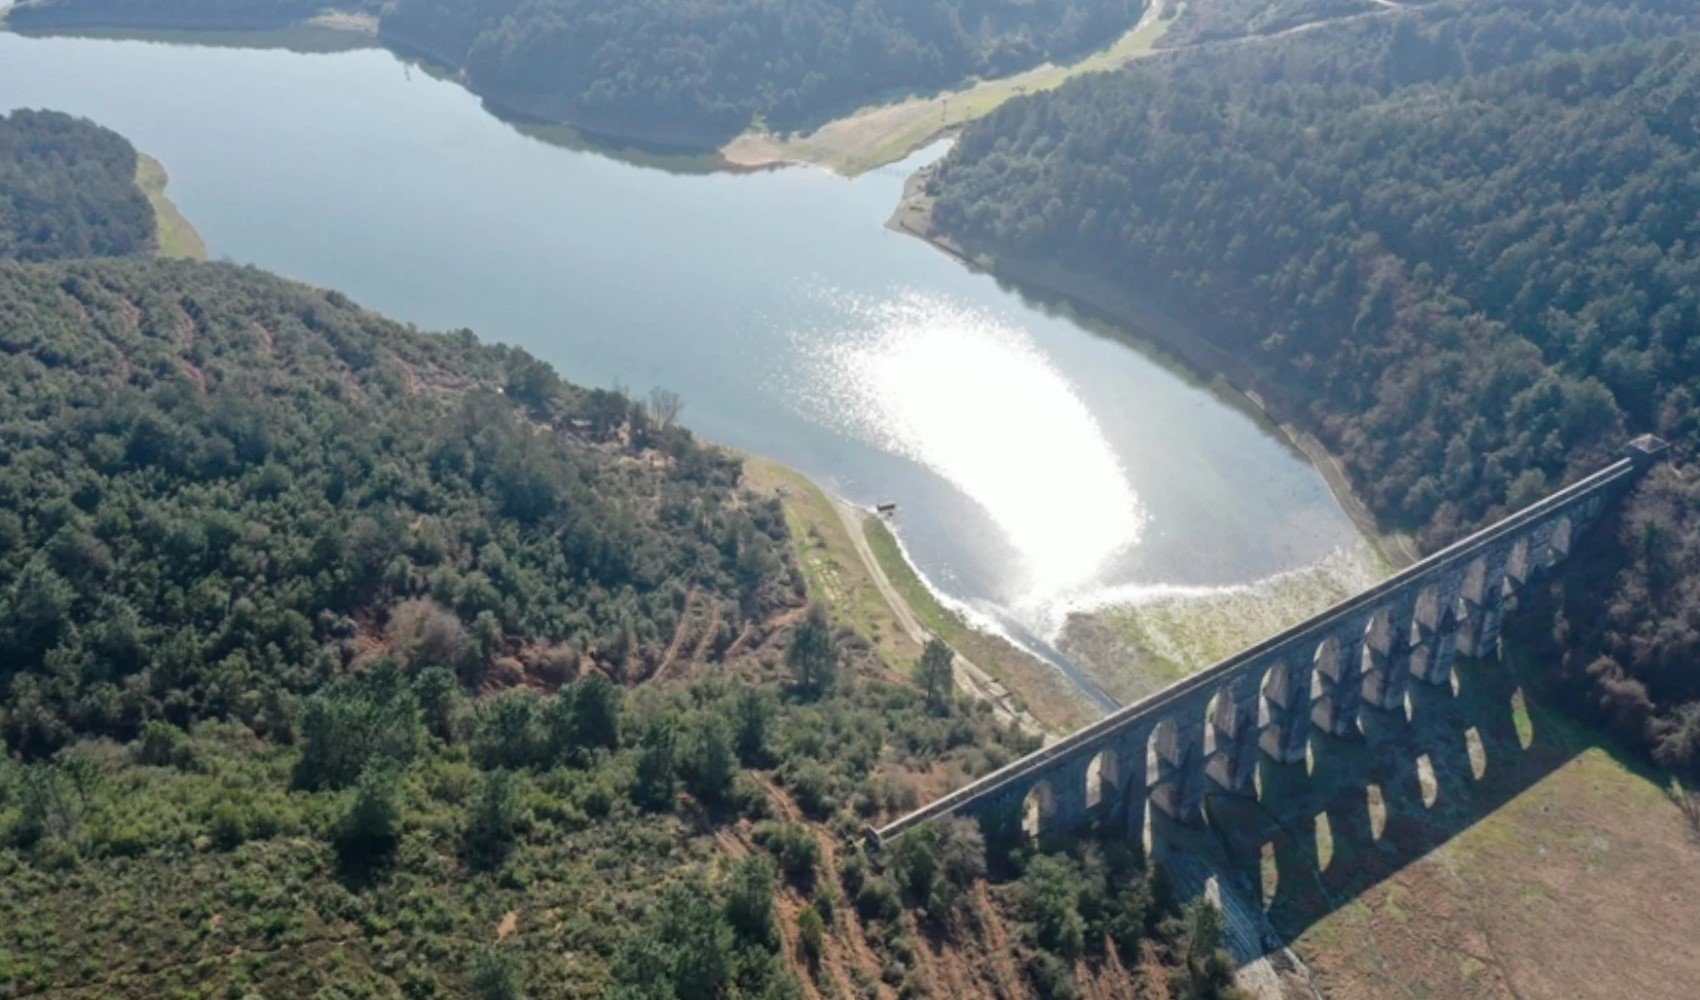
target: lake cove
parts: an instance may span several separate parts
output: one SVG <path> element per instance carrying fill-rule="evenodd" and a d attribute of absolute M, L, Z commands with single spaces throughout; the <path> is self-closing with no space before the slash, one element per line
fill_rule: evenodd
<path fill-rule="evenodd" d="M 940 154 L 937 147 L 850 181 L 813 168 L 730 174 L 702 162 L 590 150 L 564 130 L 519 129 L 488 114 L 474 96 L 379 49 L 311 52 L 142 40 L 0 36 L 0 108 L 48 107 L 84 115 L 121 132 L 170 171 L 170 196 L 204 239 L 210 254 L 343 291 L 366 306 L 427 329 L 463 329 L 526 348 L 580 383 L 680 393 L 685 423 L 708 438 L 788 464 L 856 504 L 897 503 L 896 536 L 930 588 L 981 619 L 1048 649 L 1071 611 L 1243 587 L 1362 551 L 1363 542 L 1315 470 L 1243 402 L 1105 328 L 1040 304 L 920 242 L 884 228 L 908 175 Z"/>

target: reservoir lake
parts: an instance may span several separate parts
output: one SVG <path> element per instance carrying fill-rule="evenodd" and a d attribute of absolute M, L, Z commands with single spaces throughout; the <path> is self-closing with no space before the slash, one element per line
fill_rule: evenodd
<path fill-rule="evenodd" d="M 815 168 L 726 173 L 709 161 L 594 149 L 567 130 L 515 126 L 494 116 L 469 92 L 375 47 L 319 52 L 155 40 L 0 35 L 0 110 L 40 106 L 83 115 L 120 132 L 170 171 L 169 194 L 204 237 L 211 255 L 342 291 L 366 306 L 425 329 L 471 329 L 484 339 L 520 345 L 580 384 L 677 391 L 686 424 L 709 439 L 784 462 L 856 504 L 897 503 L 894 528 L 923 578 L 950 602 L 1044 650 L 1071 610 L 1246 584 L 1312 565 L 1364 543 L 1314 467 L 1233 394 L 1201 382 L 1129 337 L 1031 299 L 920 241 L 884 228 L 910 173 L 944 153 L 942 145 L 850 181 Z"/>

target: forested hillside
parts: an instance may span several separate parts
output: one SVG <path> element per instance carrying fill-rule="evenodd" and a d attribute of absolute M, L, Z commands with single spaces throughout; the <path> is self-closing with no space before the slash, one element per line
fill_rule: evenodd
<path fill-rule="evenodd" d="M 45 260 L 85 256 L 110 256 L 142 253 L 151 248 L 155 237 L 155 223 L 151 208 L 136 184 L 137 153 L 126 139 L 88 121 L 53 112 L 21 110 L 0 117 L 0 259 Z"/>
<path fill-rule="evenodd" d="M 641 922 L 655 868 L 704 883 L 656 912 L 708 936 L 702 948 L 736 977 L 750 987 L 787 981 L 765 932 L 723 923 L 709 845 L 670 821 L 679 787 L 703 808 L 735 816 L 765 799 L 738 769 L 783 761 L 808 808 L 824 819 L 882 764 L 888 730 L 944 755 L 943 732 L 962 725 L 991 754 L 1006 737 L 983 721 L 930 714 L 918 693 L 828 682 L 792 708 L 753 660 L 746 682 L 624 695 L 614 682 L 646 678 L 692 605 L 715 608 L 700 648 L 713 659 L 740 637 L 751 653 L 770 641 L 779 616 L 800 602 L 776 506 L 737 494 L 738 464 L 613 393 L 573 389 L 529 356 L 458 337 L 423 337 L 326 294 L 248 270 L 217 266 L 93 262 L 0 268 L 0 344 L 6 355 L 0 466 L 4 709 L 0 729 L 15 757 L 0 766 L 0 872 L 6 880 L 0 982 L 10 989 L 102 983 L 135 997 L 205 980 L 364 990 L 387 981 L 422 990 L 510 977 L 544 953 L 576 992 L 697 946 L 665 938 L 645 953 Z M 473 960 L 502 908 L 566 908 L 497 958 Z M 235 946 L 316 958 L 198 971 L 191 959 Z M 754 862 L 739 871 L 763 893 L 745 905 L 771 911 L 772 872 Z M 511 688 L 494 701 L 468 701 L 480 689 Z"/>
<path fill-rule="evenodd" d="M 788 129 L 806 125 L 896 92 L 943 87 L 976 76 L 1001 75 L 1103 46 L 1134 24 L 1145 7 L 1140 0 L 700 0 L 394 0 L 385 4 L 349 4 L 379 16 L 384 42 L 463 70 L 471 87 L 501 105 L 529 116 L 570 122 L 607 133 L 716 145 L 757 121 Z M 197 0 L 29 0 L 11 13 L 11 22 L 26 29 L 89 24 L 212 27 L 228 14 L 232 26 L 275 26 L 314 15 L 323 6 L 287 0 L 250 0 L 234 6 Z"/>
<path fill-rule="evenodd" d="M 1005 992 L 1068 995 L 1079 969 L 1140 967 L 1142 989 L 1231 996 L 1214 909 L 1183 910 L 1128 848 L 1090 844 L 1041 862 L 1014 840 L 986 844 L 971 823 L 923 831 L 874 864 L 855 847 L 863 829 L 1033 747 L 1033 740 L 952 691 L 948 669 L 922 685 L 804 601 L 778 503 L 742 492 L 738 462 L 616 393 L 572 387 L 522 352 L 401 328 L 328 293 L 243 268 L 176 262 L 0 263 L 0 555 L 5 662 L 0 663 L 0 992 L 73 991 L 146 998 L 182 991 L 347 996 L 801 997 L 808 978 L 825 990 L 937 995 L 916 938 L 977 948 L 987 919 L 1022 929 Z M 1005 972 L 973 967 L 966 975 L 988 983 Z"/>
<path fill-rule="evenodd" d="M 1581 6 L 1555 0 L 1498 0 L 1365 19 L 1256 46 L 1179 55 L 1011 104 L 966 134 L 932 181 L 935 226 L 970 247 L 1015 258 L 1043 257 L 1139 291 L 1243 357 L 1346 461 L 1360 492 L 1389 524 L 1414 530 L 1431 549 L 1607 460 L 1630 432 L 1658 431 L 1686 458 L 1700 442 L 1694 386 L 1700 371 L 1700 264 L 1695 252 L 1700 203 L 1700 9 L 1672 0 L 1625 0 Z M 1621 731 L 1700 777 L 1700 600 L 1700 487 L 1667 470 L 1650 481 L 1626 516 L 1622 545 L 1598 554 L 1605 583 L 1574 589 L 1559 631 L 1579 691 L 1596 677 L 1598 704 Z"/>
<path fill-rule="evenodd" d="M 264 733 L 291 698 L 382 652 L 411 665 L 447 665 L 474 688 L 497 663 L 559 682 L 588 669 L 636 677 L 655 667 L 689 588 L 704 588 L 725 605 L 725 639 L 797 599 L 779 553 L 784 531 L 773 509 L 736 503 L 737 463 L 612 393 L 570 389 L 535 359 L 463 338 L 421 338 L 332 297 L 241 270 L 102 265 L 47 272 L 14 267 L 0 273 L 0 345 L 13 359 L 0 390 L 1 495 L 0 632 L 10 653 L 0 675 L 11 691 L 0 718 L 7 745 L 35 758 L 86 732 L 131 740 L 148 719 L 237 718 Z"/>

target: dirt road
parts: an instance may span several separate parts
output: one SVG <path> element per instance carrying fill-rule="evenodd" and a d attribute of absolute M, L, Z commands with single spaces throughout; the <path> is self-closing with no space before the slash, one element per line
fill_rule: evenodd
<path fill-rule="evenodd" d="M 883 570 L 868 543 L 862 522 L 867 512 L 848 502 L 833 496 L 832 505 L 870 577 L 901 627 L 917 643 L 923 645 L 934 636 L 923 624 Z M 990 702 L 998 718 L 1013 721 L 1026 731 L 1047 741 L 1057 737 L 1029 714 L 1018 707 L 1009 691 L 993 677 L 958 651 L 954 661 L 956 685 L 963 693 Z"/>

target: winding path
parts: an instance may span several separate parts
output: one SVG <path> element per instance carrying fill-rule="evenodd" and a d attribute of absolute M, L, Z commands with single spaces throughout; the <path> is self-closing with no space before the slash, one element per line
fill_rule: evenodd
<path fill-rule="evenodd" d="M 924 625 L 884 571 L 868 544 L 861 520 L 866 512 L 845 500 L 832 496 L 832 506 L 875 586 L 905 633 L 922 646 L 935 636 Z M 956 652 L 954 662 L 956 683 L 965 693 L 991 703 L 996 717 L 1014 722 L 1025 731 L 1048 741 L 1056 735 L 1043 727 L 1033 716 L 1015 706 L 1012 696 L 998 681 L 960 652 Z"/>

